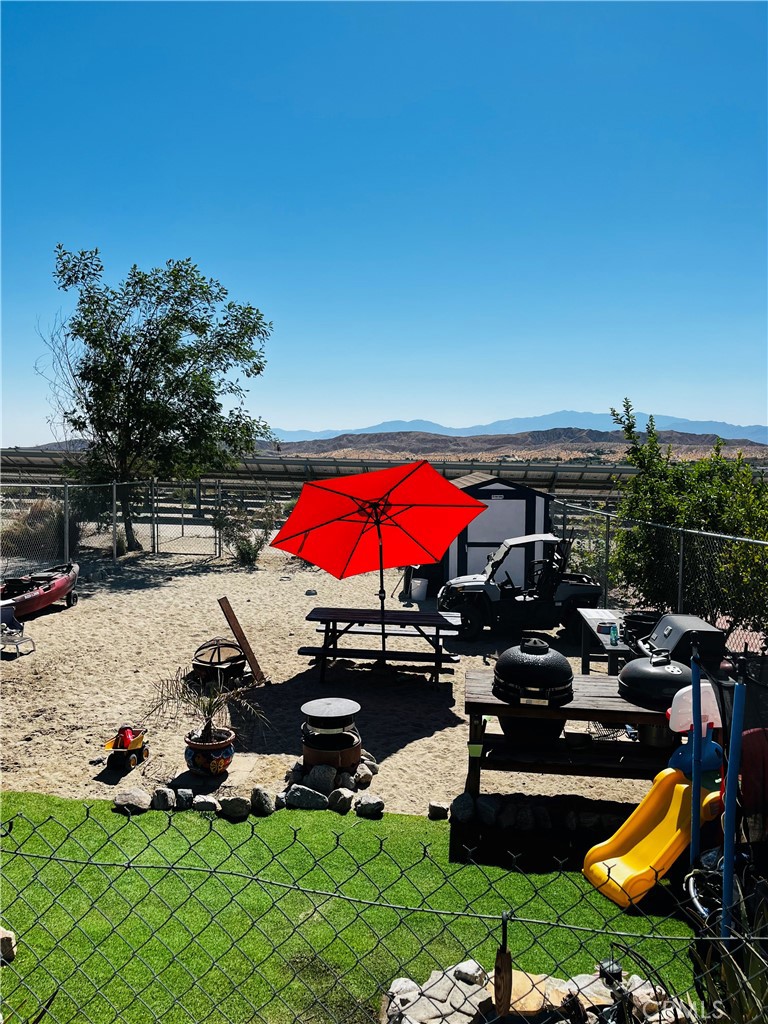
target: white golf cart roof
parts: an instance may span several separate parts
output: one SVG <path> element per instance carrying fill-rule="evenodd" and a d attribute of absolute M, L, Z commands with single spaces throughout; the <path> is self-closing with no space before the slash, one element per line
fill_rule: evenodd
<path fill-rule="evenodd" d="M 519 546 L 531 543 L 559 543 L 559 538 L 550 533 L 543 533 L 539 534 L 530 534 L 503 540 L 502 544 L 507 547 Z"/>
<path fill-rule="evenodd" d="M 505 560 L 511 549 L 537 543 L 552 544 L 558 544 L 560 539 L 550 533 L 539 533 L 510 538 L 503 540 L 496 551 L 489 559 L 483 572 L 488 580 L 492 579 L 496 571 Z"/>

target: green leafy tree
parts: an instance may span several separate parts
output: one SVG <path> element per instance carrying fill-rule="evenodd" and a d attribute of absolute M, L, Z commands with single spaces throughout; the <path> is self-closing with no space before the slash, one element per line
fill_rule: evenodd
<path fill-rule="evenodd" d="M 684 599 L 686 610 L 712 621 L 725 618 L 729 633 L 738 627 L 765 633 L 766 626 L 763 596 L 768 590 L 768 548 L 727 538 L 768 539 L 768 481 L 755 475 L 740 453 L 733 460 L 723 457 L 723 441 L 718 439 L 709 457 L 692 462 L 675 462 L 659 440 L 652 416 L 644 434 L 639 433 L 632 403 L 625 398 L 622 411 L 610 409 L 628 444 L 626 458 L 639 472 L 620 484 L 621 494 L 617 511 L 619 520 L 626 528 L 619 531 L 617 539 L 617 564 L 622 575 L 641 602 L 663 611 L 677 607 L 679 542 L 678 533 L 658 526 L 722 534 L 727 539 L 685 535 Z"/>
<path fill-rule="evenodd" d="M 44 339 L 52 356 L 50 377 L 55 422 L 89 442 L 80 475 L 91 482 L 118 480 L 122 485 L 152 476 L 190 479 L 205 471 L 224 470 L 252 451 L 258 439 L 271 437 L 267 424 L 246 414 L 243 404 L 246 393 L 238 374 L 249 379 L 261 375 L 265 367 L 264 346 L 273 328 L 255 306 L 227 301 L 227 291 L 217 280 L 206 278 L 190 260 L 169 260 L 164 266 L 144 271 L 133 265 L 124 281 L 114 288 L 103 282 L 104 269 L 98 249 L 70 253 L 59 244 L 56 249 L 54 277 L 61 291 L 77 291 L 76 310 Z M 120 488 L 120 503 L 129 550 L 140 549 L 133 528 L 129 486 Z"/>

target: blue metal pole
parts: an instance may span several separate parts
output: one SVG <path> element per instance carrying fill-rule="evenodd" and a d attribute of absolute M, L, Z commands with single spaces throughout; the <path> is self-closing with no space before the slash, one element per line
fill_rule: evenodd
<path fill-rule="evenodd" d="M 692 645 L 691 667 L 692 687 L 692 745 L 691 825 L 690 858 L 691 867 L 695 866 L 700 850 L 701 765 L 701 674 L 698 649 L 695 641 Z"/>
<path fill-rule="evenodd" d="M 729 938 L 733 906 L 736 816 L 738 797 L 738 786 L 741 758 L 742 736 L 746 690 L 742 675 L 735 682 L 726 782 L 723 833 L 724 831 L 721 938 Z"/>

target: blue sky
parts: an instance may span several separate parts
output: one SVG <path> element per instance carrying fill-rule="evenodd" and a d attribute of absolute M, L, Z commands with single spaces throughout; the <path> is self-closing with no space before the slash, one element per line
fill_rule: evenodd
<path fill-rule="evenodd" d="M 146 267 L 188 256 L 240 301 L 252 301 L 275 323 L 265 375 L 250 386 L 249 411 L 284 429 L 354 428 L 389 419 L 427 418 L 453 427 L 568 408 L 603 413 L 629 395 L 638 410 L 746 424 L 768 421 L 768 361 L 766 331 L 766 5 L 761 3 L 2 3 L 2 159 L 3 445 L 48 441 L 46 386 L 33 367 L 46 350 L 39 337 L 73 302 L 52 281 L 54 246 L 101 249 L 109 281 L 118 282 L 133 262 Z"/>

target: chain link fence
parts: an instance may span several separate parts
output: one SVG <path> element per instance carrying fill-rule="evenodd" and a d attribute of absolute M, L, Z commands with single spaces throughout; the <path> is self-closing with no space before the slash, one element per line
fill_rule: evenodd
<path fill-rule="evenodd" d="M 329 812 L 284 812 L 234 823 L 193 812 L 155 812 L 126 818 L 102 808 L 62 803 L 59 813 L 37 816 L 19 813 L 2 822 L 3 922 L 17 937 L 16 957 L 0 969 L 5 1009 L 25 1020 L 52 998 L 46 1020 L 94 1024 L 168 1022 L 352 1024 L 537 1020 L 630 1024 L 726 1020 L 765 1024 L 768 998 L 768 900 L 760 887 L 742 893 L 728 938 L 723 939 L 703 888 L 690 897 L 678 879 L 657 886 L 644 905 L 622 911 L 575 871 L 550 862 L 540 845 L 535 869 L 510 851 L 497 867 L 478 862 L 467 848 L 460 863 L 447 857 L 446 828 L 428 823 L 439 837 L 424 841 L 424 819 L 395 825 L 334 818 Z M 501 1019 L 493 1007 L 511 966 L 511 1013 Z"/>
<path fill-rule="evenodd" d="M 3 483 L 0 492 L 2 519 L 0 534 L 0 554 L 5 575 L 15 575 L 72 559 L 109 558 L 115 561 L 129 550 L 218 557 L 226 547 L 233 554 L 233 539 L 253 537 L 267 525 L 281 522 L 299 494 L 286 487 L 277 490 L 255 483 L 236 481 L 206 483 L 199 481 L 187 483 L 146 481 L 129 484 L 53 484 Z"/>
<path fill-rule="evenodd" d="M 4 574 L 12 575 L 75 558 L 118 558 L 136 543 L 145 551 L 217 557 L 226 548 L 236 555 L 244 537 L 246 554 L 255 535 L 284 521 L 298 495 L 299 490 L 241 481 L 176 483 L 149 481 L 130 484 L 78 485 L 68 483 L 39 485 L 3 483 L 0 552 Z M 766 642 L 765 609 L 761 596 L 768 590 L 768 542 L 672 528 L 646 523 L 620 524 L 607 502 L 581 505 L 555 500 L 551 506 L 554 530 L 575 532 L 570 568 L 595 576 L 603 584 L 603 605 L 627 609 L 637 606 L 638 600 L 619 573 L 618 548 L 623 541 L 625 560 L 636 542 L 638 560 L 648 561 L 650 551 L 654 567 L 653 604 L 660 610 L 695 614 L 726 631 L 730 651 L 759 651 Z"/>
<path fill-rule="evenodd" d="M 646 580 L 646 602 L 661 613 L 668 611 L 695 615 L 726 631 L 728 650 L 758 652 L 767 644 L 768 628 L 764 596 L 768 589 L 768 542 L 699 531 L 685 530 L 649 523 L 621 524 L 607 504 L 577 505 L 556 501 L 552 505 L 554 532 L 573 532 L 574 543 L 571 554 L 571 569 L 595 576 L 603 585 L 603 606 L 624 609 L 637 608 L 639 598 L 621 577 L 618 554 L 621 545 L 625 563 L 632 564 Z M 650 558 L 653 571 L 646 569 Z"/>

